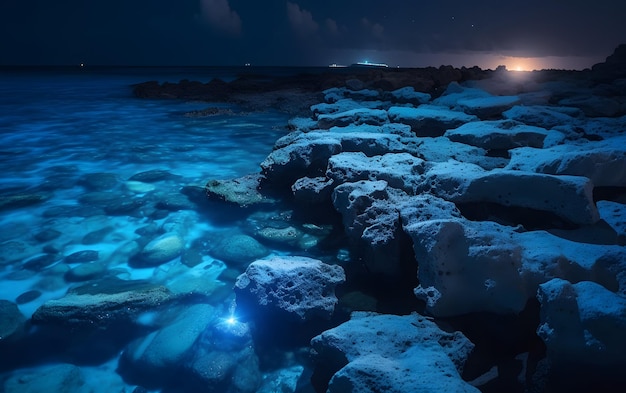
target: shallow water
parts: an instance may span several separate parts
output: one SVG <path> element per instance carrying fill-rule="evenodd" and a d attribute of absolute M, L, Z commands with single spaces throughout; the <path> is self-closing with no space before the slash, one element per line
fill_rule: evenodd
<path fill-rule="evenodd" d="M 278 138 L 286 133 L 287 115 L 276 112 L 237 114 L 238 108 L 229 106 L 236 114 L 205 117 L 185 117 L 187 112 L 225 104 L 139 99 L 132 96 L 131 84 L 155 79 L 177 81 L 179 75 L 171 70 L 165 75 L 159 75 L 157 70 L 101 70 L 93 73 L 78 69 L 59 71 L 33 70 L 0 74 L 0 197 L 21 198 L 21 202 L 0 206 L 0 299 L 16 302 L 21 313 L 28 319 L 47 300 L 60 298 L 69 290 L 109 276 L 126 280 L 144 279 L 182 293 L 203 293 L 209 304 L 224 314 L 232 300 L 232 282 L 246 264 L 222 260 L 213 255 L 213 246 L 235 235 L 250 235 L 260 227 L 271 225 L 282 227 L 292 224 L 285 211 L 266 211 L 247 216 L 217 205 L 204 205 L 202 199 L 182 192 L 185 188 L 198 190 L 210 179 L 228 179 L 256 172 Z M 152 267 L 134 264 L 132 260 L 142 246 L 167 231 L 177 233 L 196 259 L 192 263 L 183 255 Z M 3 355 L 0 372 L 69 360 L 50 348 L 42 349 L 42 358 L 27 344 L 32 331 L 27 331 L 12 349 L 28 348 L 29 354 L 12 359 Z M 99 378 L 106 374 L 119 384 L 115 372 L 118 357 L 105 351 L 101 356 L 93 352 L 83 370 L 86 379 L 92 374 L 87 366 L 100 368 Z M 314 245 L 328 232 L 316 226 L 314 233 L 304 233 L 304 240 Z M 289 248 L 264 245 L 265 255 L 289 253 Z M 146 313 L 138 323 L 149 327 L 162 317 Z M 180 74 L 189 79 L 208 81 L 214 76 L 209 72 L 199 75 Z M 224 79 L 232 78 L 235 74 L 222 69 L 214 72 Z M 125 380 L 125 388 L 130 392 L 135 383 Z M 309 246 L 299 246 L 302 253 Z"/>

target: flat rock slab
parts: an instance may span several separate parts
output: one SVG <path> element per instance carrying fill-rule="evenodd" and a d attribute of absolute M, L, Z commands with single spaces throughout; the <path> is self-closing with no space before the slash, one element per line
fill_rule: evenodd
<path fill-rule="evenodd" d="M 64 297 L 46 302 L 36 310 L 32 317 L 33 323 L 43 325 L 58 325 L 81 326 L 89 328 L 105 327 L 113 323 L 121 322 L 130 323 L 142 312 L 159 308 L 174 298 L 172 294 L 167 288 L 142 281 L 127 281 L 110 278 L 70 289 Z"/>
<path fill-rule="evenodd" d="M 558 175 L 565 175 L 584 176 L 590 179 L 595 186 L 609 186 L 624 187 L 626 183 L 626 135 L 596 142 L 590 142 L 574 145 L 558 145 L 547 149 L 519 148 L 511 151 L 511 159 L 507 169 Z"/>
<path fill-rule="evenodd" d="M 550 212 L 572 223 L 581 224 L 591 224 L 599 221 L 599 215 L 593 200 L 593 184 L 588 178 L 580 176 L 557 176 L 528 172 L 496 169 L 491 171 L 486 171 L 475 165 L 451 161 L 444 163 L 436 163 L 424 174 L 424 181 L 418 190 L 428 191 L 439 197 L 456 203 L 473 202 L 491 202 L 506 206 L 515 206 Z"/>
<path fill-rule="evenodd" d="M 350 124 L 354 124 L 358 125 L 362 124 L 381 125 L 388 121 L 387 111 L 380 109 L 357 108 L 343 112 L 319 115 L 318 118 L 318 127 L 321 129 L 328 129 L 337 126 L 346 126 Z"/>
<path fill-rule="evenodd" d="M 457 128 L 463 124 L 473 121 L 477 121 L 478 117 L 473 115 L 469 115 L 463 112 L 452 110 L 446 107 L 434 105 L 422 105 L 416 108 L 395 106 L 388 109 L 388 113 L 390 121 L 410 125 L 414 133 L 418 136 L 441 136 L 446 130 Z"/>
<path fill-rule="evenodd" d="M 599 212 L 602 219 L 610 225 L 614 229 L 617 234 L 619 244 L 626 245 L 626 205 L 621 203 L 601 200 L 596 203 Z"/>
<path fill-rule="evenodd" d="M 507 150 L 519 147 L 529 146 L 541 149 L 544 145 L 544 140 L 549 134 L 547 130 L 542 128 L 525 125 L 515 121 L 506 120 L 504 121 L 493 121 L 473 122 L 465 124 L 455 129 L 445 131 L 447 132 L 443 135 L 452 141 L 466 144 L 482 148 L 488 150 Z"/>
<path fill-rule="evenodd" d="M 515 106 L 506 111 L 502 114 L 504 118 L 517 121 L 529 125 L 550 129 L 556 126 L 575 123 L 579 118 L 585 116 L 579 108 L 561 107 L 557 107 L 538 105 L 532 105 L 530 106 Z"/>
<path fill-rule="evenodd" d="M 345 273 L 339 265 L 328 265 L 312 258 L 292 256 L 274 257 L 263 260 L 258 260 L 250 264 L 244 273 L 237 278 L 235 286 L 238 302 L 242 297 L 246 303 L 250 303 L 261 312 L 271 312 L 293 317 L 301 321 L 313 318 L 330 318 L 338 301 L 334 293 L 335 286 L 345 281 Z"/>
<path fill-rule="evenodd" d="M 246 207 L 274 203 L 274 199 L 260 193 L 260 184 L 262 177 L 256 173 L 238 178 L 226 180 L 209 180 L 205 186 L 206 195 L 211 200 L 223 201 L 229 203 L 242 207 Z"/>
<path fill-rule="evenodd" d="M 482 97 L 461 99 L 457 102 L 458 107 L 465 112 L 472 115 L 475 115 L 482 119 L 491 118 L 501 115 L 505 111 L 509 109 L 520 102 L 520 98 L 517 96 L 490 96 L 486 97 Z"/>

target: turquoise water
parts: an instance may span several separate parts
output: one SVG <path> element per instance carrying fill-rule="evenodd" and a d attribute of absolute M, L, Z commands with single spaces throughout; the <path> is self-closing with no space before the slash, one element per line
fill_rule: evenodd
<path fill-rule="evenodd" d="M 165 336 L 172 326 L 187 326 L 184 318 L 214 325 L 232 312 L 232 284 L 250 258 L 292 253 L 315 253 L 315 245 L 326 237 L 330 229 L 291 221 L 288 211 L 277 208 L 243 214 L 238 210 L 204 202 L 200 188 L 210 179 L 228 179 L 259 171 L 259 165 L 271 150 L 276 139 L 285 134 L 288 115 L 276 112 L 241 113 L 237 107 L 214 103 L 140 99 L 132 96 L 131 84 L 154 79 L 176 81 L 182 77 L 206 82 L 214 76 L 234 78 L 234 72 L 222 69 L 192 75 L 171 70 L 162 75 L 157 68 L 87 72 L 83 70 L 47 70 L 13 71 L 0 74 L 0 207 L 0 298 L 15 304 L 24 318 L 9 338 L 0 337 L 0 369 L 7 393 L 21 374 L 35 376 L 45 388 L 55 392 L 54 376 L 68 372 L 53 367 L 75 367 L 92 391 L 144 391 L 174 391 L 175 374 L 159 380 L 160 368 L 146 374 L 138 371 L 145 363 L 137 358 L 159 331 Z M 62 298 L 69 290 L 120 282 L 141 281 L 164 287 L 187 301 L 175 301 L 170 308 L 145 312 L 118 331 L 99 326 L 96 333 L 75 325 L 50 328 L 48 321 L 30 324 L 29 319 L 45 301 Z M 270 357 L 292 360 L 263 362 L 264 355 L 245 357 L 241 348 L 232 351 L 229 364 L 258 362 L 242 370 L 257 373 L 256 384 L 271 392 L 279 378 L 294 386 L 305 372 L 292 347 Z M 165 234 L 173 234 L 184 243 L 174 257 L 147 265 L 133 263 L 147 244 Z M 293 226 L 301 233 L 300 244 L 265 244 L 254 235 L 259 228 Z M 218 352 L 212 345 L 202 345 L 205 333 L 196 333 L 179 364 L 174 362 L 164 369 L 189 368 L 189 357 L 202 350 L 212 356 Z M 230 108 L 235 114 L 191 118 L 184 114 L 212 106 Z M 233 238 L 244 239 L 242 248 L 252 247 L 248 254 L 233 256 L 223 252 Z M 222 387 L 206 391 L 235 391 L 230 383 L 220 382 Z M 199 305 L 198 317 L 183 316 Z"/>

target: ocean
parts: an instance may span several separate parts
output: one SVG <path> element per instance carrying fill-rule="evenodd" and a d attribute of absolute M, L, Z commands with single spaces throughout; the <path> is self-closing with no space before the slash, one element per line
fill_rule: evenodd
<path fill-rule="evenodd" d="M 185 79 L 207 82 L 216 77 L 228 81 L 236 77 L 241 68 L 11 68 L 0 71 L 0 314 L 0 381 L 4 381 L 6 391 L 19 390 L 19 381 L 34 377 L 45 391 L 195 391 L 200 384 L 210 391 L 249 391 L 254 384 L 261 391 L 308 391 L 301 386 L 307 372 L 306 347 L 270 348 L 266 354 L 258 345 L 254 356 L 240 348 L 217 350 L 206 342 L 210 329 L 197 323 L 214 324 L 233 313 L 233 282 L 249 261 L 223 254 L 231 239 L 245 240 L 232 247 L 252 247 L 256 257 L 289 254 L 294 248 L 258 243 L 251 235 L 259 227 L 292 225 L 276 218 L 288 215 L 290 210 L 261 211 L 246 215 L 196 197 L 208 179 L 228 179 L 259 172 L 259 163 L 270 153 L 276 140 L 287 133 L 288 115 L 277 111 L 245 112 L 233 104 L 135 98 L 131 85 L 151 80 L 176 82 Z M 100 285 L 116 285 L 123 281 L 164 287 L 188 301 L 179 301 L 129 319 L 107 323 L 108 314 L 93 315 L 94 330 L 68 320 L 56 321 L 54 315 L 30 320 L 44 303 Z M 214 375 L 215 387 L 206 387 L 206 382 L 182 382 L 201 353 L 219 357 L 218 366 L 231 379 L 233 373 L 252 373 L 256 379 L 245 389 Z M 143 247 L 162 236 L 173 233 L 183 243 L 175 257 L 147 266 L 132 262 Z M 308 245 L 294 246 L 297 251 L 316 257 L 315 246 L 331 229 L 315 226 L 315 233 L 304 233 Z M 161 339 L 168 363 L 157 368 L 145 355 L 156 334 Z M 214 116 L 189 116 L 208 107 L 225 109 Z M 289 75 L 302 70 L 276 68 L 263 71 L 273 75 Z M 184 190 L 195 190 L 195 200 Z"/>

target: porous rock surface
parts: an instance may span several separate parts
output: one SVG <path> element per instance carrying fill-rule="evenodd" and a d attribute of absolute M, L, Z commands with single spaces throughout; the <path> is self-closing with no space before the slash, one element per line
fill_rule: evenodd
<path fill-rule="evenodd" d="M 277 313 L 290 316 L 301 321 L 317 318 L 330 318 L 338 301 L 334 293 L 335 286 L 345 281 L 345 273 L 339 265 L 329 265 L 314 259 L 305 257 L 289 256 L 287 257 L 272 257 L 252 262 L 243 274 L 238 277 L 235 286 L 238 300 L 246 300 L 262 312 Z"/>

